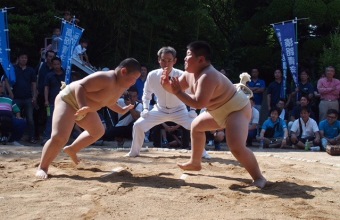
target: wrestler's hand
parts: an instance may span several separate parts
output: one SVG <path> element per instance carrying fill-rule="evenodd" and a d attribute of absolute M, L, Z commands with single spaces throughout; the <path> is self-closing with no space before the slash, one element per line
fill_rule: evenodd
<path fill-rule="evenodd" d="M 122 107 L 123 111 L 122 115 L 123 114 L 124 114 L 129 111 L 129 110 L 134 109 L 134 105 L 130 104 L 129 105 Z"/>
<path fill-rule="evenodd" d="M 195 110 L 190 110 L 188 113 L 190 118 L 196 118 L 197 116 L 197 114 Z"/>
<path fill-rule="evenodd" d="M 170 93 L 172 93 L 172 91 L 170 83 L 170 72 L 167 67 L 163 69 L 163 72 L 161 76 L 161 84 L 165 90 L 169 92 Z"/>
<path fill-rule="evenodd" d="M 181 92 L 182 90 L 181 86 L 179 82 L 179 78 L 177 77 L 172 77 L 170 81 L 171 89 L 173 94 L 177 94 Z"/>
<path fill-rule="evenodd" d="M 147 118 L 149 113 L 149 110 L 148 109 L 144 109 L 141 113 L 140 116 L 143 118 Z"/>
<path fill-rule="evenodd" d="M 74 115 L 76 116 L 85 115 L 91 111 L 90 107 L 86 106 L 83 107 L 78 110 L 77 111 Z"/>

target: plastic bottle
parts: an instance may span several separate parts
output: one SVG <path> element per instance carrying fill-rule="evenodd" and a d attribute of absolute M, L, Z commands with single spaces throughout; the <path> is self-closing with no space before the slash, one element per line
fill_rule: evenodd
<path fill-rule="evenodd" d="M 264 140 L 262 138 L 260 141 L 259 149 L 263 149 L 264 147 Z"/>
<path fill-rule="evenodd" d="M 309 151 L 310 150 L 310 146 L 309 143 L 310 145 L 308 138 L 305 143 L 305 151 Z"/>
<path fill-rule="evenodd" d="M 46 109 L 47 115 L 48 117 L 51 116 L 50 107 L 51 106 L 47 106 Z"/>

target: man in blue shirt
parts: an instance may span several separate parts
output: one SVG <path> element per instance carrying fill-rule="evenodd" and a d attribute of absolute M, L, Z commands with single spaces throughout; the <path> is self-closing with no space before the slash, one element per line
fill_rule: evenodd
<path fill-rule="evenodd" d="M 286 99 L 288 97 L 286 104 L 290 103 L 290 90 L 289 86 L 286 86 L 286 91 L 284 91 L 283 79 L 281 70 L 280 69 L 276 69 L 274 72 L 274 75 L 275 81 L 271 82 L 268 87 L 267 92 L 267 98 L 268 110 L 276 106 L 277 103 L 279 102 L 280 98 Z"/>
<path fill-rule="evenodd" d="M 24 111 L 29 128 L 30 143 L 36 144 L 34 136 L 34 131 L 33 108 L 37 106 L 37 91 L 36 87 L 37 77 L 33 68 L 28 66 L 27 65 L 28 57 L 27 53 L 23 52 L 18 55 L 18 64 L 14 66 L 15 73 L 16 77 L 16 81 L 13 86 L 13 90 L 14 100 L 17 104 L 21 111 Z"/>
<path fill-rule="evenodd" d="M 142 99 L 143 91 L 146 80 L 148 73 L 147 67 L 145 65 L 141 65 L 141 74 L 139 78 L 137 80 L 135 84 L 136 89 L 137 87 L 138 96 L 138 100 L 141 101 Z"/>
<path fill-rule="evenodd" d="M 265 89 L 265 81 L 258 78 L 259 74 L 259 72 L 257 68 L 255 68 L 251 70 L 251 80 L 252 81 L 248 82 L 248 87 L 252 90 L 254 99 L 254 103 L 256 104 L 254 106 L 260 113 L 262 104 L 263 97 L 263 93 Z"/>
<path fill-rule="evenodd" d="M 320 132 L 322 149 L 325 150 L 328 144 L 329 145 L 336 145 L 340 143 L 340 137 L 339 133 L 340 129 L 340 121 L 336 119 L 338 119 L 338 112 L 334 109 L 329 109 L 327 112 L 327 118 L 319 123 L 319 130 Z"/>

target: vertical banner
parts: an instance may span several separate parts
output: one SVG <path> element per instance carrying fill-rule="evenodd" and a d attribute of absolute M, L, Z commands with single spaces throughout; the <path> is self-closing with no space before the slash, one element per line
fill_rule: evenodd
<path fill-rule="evenodd" d="M 73 23 L 66 22 L 64 19 L 62 22 L 62 28 L 61 41 L 59 45 L 58 52 L 60 58 L 62 62 L 62 67 L 64 68 L 65 72 L 65 83 L 68 84 L 71 82 L 71 65 L 72 53 L 75 47 L 78 43 L 84 30 Z"/>
<path fill-rule="evenodd" d="M 14 69 L 10 61 L 10 53 L 9 42 L 9 38 L 8 31 L 9 33 L 7 18 L 7 12 L 6 7 L 5 9 L 1 9 L 0 18 L 0 62 L 9 81 L 12 86 L 16 81 Z"/>
<path fill-rule="evenodd" d="M 297 56 L 298 54 L 296 30 L 296 20 L 294 20 L 290 22 L 284 22 L 272 25 L 280 43 L 282 50 L 282 54 L 284 57 L 282 58 L 283 62 L 283 70 L 285 65 L 289 70 L 291 72 L 294 82 L 298 87 L 298 58 Z"/>

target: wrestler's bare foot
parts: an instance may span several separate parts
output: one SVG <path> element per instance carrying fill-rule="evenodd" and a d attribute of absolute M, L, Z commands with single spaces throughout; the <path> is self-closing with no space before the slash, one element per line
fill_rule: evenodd
<path fill-rule="evenodd" d="M 253 185 L 261 189 L 265 187 L 267 182 L 267 180 L 263 177 L 261 178 L 260 178 L 254 181 L 252 184 Z"/>
<path fill-rule="evenodd" d="M 35 178 L 43 179 L 47 179 L 48 177 L 47 171 L 46 173 L 44 170 L 40 169 L 38 169 L 35 175 L 37 177 Z"/>
<path fill-rule="evenodd" d="M 190 161 L 186 163 L 177 163 L 177 164 L 181 169 L 189 171 L 200 171 L 202 168 L 200 163 L 198 164 L 193 163 Z"/>
<path fill-rule="evenodd" d="M 72 160 L 76 165 L 79 164 L 80 160 L 80 158 L 79 160 L 76 154 L 72 149 L 70 146 L 67 146 L 63 148 L 63 151 L 70 156 Z"/>

